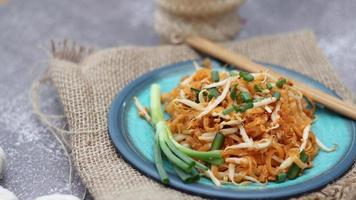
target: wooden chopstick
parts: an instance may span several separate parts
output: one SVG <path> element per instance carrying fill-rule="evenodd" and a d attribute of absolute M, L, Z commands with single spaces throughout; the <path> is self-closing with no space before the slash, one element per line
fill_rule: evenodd
<path fill-rule="evenodd" d="M 254 62 L 249 59 L 248 58 L 234 52 L 230 51 L 225 48 L 206 39 L 199 37 L 189 37 L 185 39 L 186 43 L 192 47 L 206 54 L 216 58 L 241 69 L 250 72 L 260 72 L 266 70 L 266 67 L 260 64 Z M 329 109 L 334 111 L 340 114 L 348 117 L 356 121 L 356 106 L 350 103 L 341 100 L 337 98 L 319 90 L 287 77 L 287 78 L 293 82 L 294 86 L 300 90 L 306 96 L 323 105 Z M 269 69 L 269 72 L 272 76 L 277 78 L 286 76 L 277 73 Z"/>

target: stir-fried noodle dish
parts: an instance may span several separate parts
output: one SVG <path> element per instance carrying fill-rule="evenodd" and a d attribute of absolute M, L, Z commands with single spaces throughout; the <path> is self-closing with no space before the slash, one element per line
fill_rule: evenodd
<path fill-rule="evenodd" d="M 174 164 L 177 174 L 185 181 L 193 181 L 198 179 L 193 174 L 204 174 L 218 185 L 222 183 L 243 184 L 251 182 L 260 184 L 270 182 L 283 182 L 289 179 L 294 179 L 303 174 L 304 170 L 313 167 L 313 160 L 320 150 L 333 151 L 335 147 L 329 148 L 322 144 L 312 131 L 311 126 L 315 119 L 315 104 L 311 99 L 306 97 L 297 89 L 293 86 L 293 82 L 283 77 L 272 77 L 267 71 L 258 73 L 251 73 L 240 71 L 218 71 L 211 68 L 210 60 L 206 60 L 200 65 L 196 64 L 196 71 L 192 74 L 182 78 L 180 83 L 172 91 L 160 95 L 158 86 L 152 86 L 151 97 L 151 108 L 147 109 L 136 100 L 136 105 L 140 113 L 156 130 L 155 162 L 159 173 L 163 182 L 168 182 L 168 178 L 164 178 L 165 173 L 158 162 L 163 158 L 162 154 Z M 159 100 L 164 106 L 164 111 L 170 115 L 169 121 L 155 116 L 154 95 L 159 95 Z M 158 87 L 158 92 L 154 93 L 154 87 Z"/>

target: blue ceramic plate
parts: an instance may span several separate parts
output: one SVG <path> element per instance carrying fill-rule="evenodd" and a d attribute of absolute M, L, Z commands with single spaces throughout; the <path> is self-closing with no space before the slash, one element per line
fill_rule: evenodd
<path fill-rule="evenodd" d="M 169 172 L 170 181 L 169 186 L 181 191 L 206 197 L 224 199 L 251 199 L 274 198 L 283 198 L 297 195 L 317 189 L 325 185 L 339 177 L 347 171 L 355 161 L 356 153 L 356 140 L 355 121 L 350 120 L 321 107 L 318 107 L 316 114 L 318 120 L 313 125 L 312 129 L 319 139 L 329 146 L 336 144 L 339 146 L 335 152 L 327 153 L 321 151 L 313 161 L 314 167 L 305 171 L 303 175 L 294 180 L 289 180 L 283 183 L 269 183 L 263 186 L 252 184 L 245 186 L 226 185 L 219 187 L 215 186 L 210 180 L 203 178 L 198 182 L 193 184 L 185 184 L 172 172 L 172 168 L 168 162 L 164 163 L 165 167 Z M 150 72 L 133 81 L 122 90 L 117 96 L 112 103 L 109 115 L 109 132 L 113 143 L 119 152 L 125 160 L 142 173 L 159 182 L 159 176 L 153 163 L 153 129 L 143 120 L 138 116 L 132 100 L 132 96 L 137 96 L 144 105 L 149 105 L 150 87 L 151 83 L 159 83 L 163 92 L 167 92 L 176 87 L 182 77 L 190 74 L 194 72 L 194 68 L 191 61 L 187 61 L 164 67 Z M 267 67 L 286 75 L 294 78 L 335 96 L 335 94 L 323 85 L 305 76 L 290 70 L 271 64 L 263 64 Z M 212 66 L 218 70 L 224 70 L 218 62 L 214 61 Z"/>

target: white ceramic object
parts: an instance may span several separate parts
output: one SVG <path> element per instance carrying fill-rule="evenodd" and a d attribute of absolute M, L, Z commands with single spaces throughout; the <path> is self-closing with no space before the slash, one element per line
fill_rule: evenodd
<path fill-rule="evenodd" d="M 60 194 L 53 194 L 49 195 L 45 195 L 37 198 L 34 200 L 81 200 L 77 197 L 72 195 Z"/>
<path fill-rule="evenodd" d="M 18 200 L 18 199 L 15 195 L 15 194 L 8 190 L 0 186 L 0 200 Z"/>
<path fill-rule="evenodd" d="M 2 179 L 2 176 L 3 178 L 5 171 L 7 162 L 6 164 L 6 155 L 3 149 L 0 147 L 0 179 Z"/>

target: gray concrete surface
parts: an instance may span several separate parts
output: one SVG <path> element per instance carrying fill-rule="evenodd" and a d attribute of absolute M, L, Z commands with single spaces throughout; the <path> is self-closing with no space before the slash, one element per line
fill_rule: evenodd
<path fill-rule="evenodd" d="M 46 127 L 40 124 L 32 113 L 28 93 L 31 84 L 44 70 L 46 66 L 44 62 L 47 58 L 46 53 L 41 48 L 49 43 L 49 39 L 57 39 L 68 38 L 86 44 L 92 44 L 99 47 L 108 47 L 124 45 L 157 45 L 160 41 L 153 28 L 153 13 L 154 5 L 153 0 L 109 0 L 105 1 L 89 0 L 62 0 L 58 1 L 50 0 L 10 0 L 5 4 L 0 6 L 0 144 L 8 154 L 9 163 L 5 178 L 0 181 L 1 185 L 11 190 L 21 199 L 29 200 L 41 195 L 53 193 L 72 193 L 80 197 L 84 194 L 84 188 L 77 175 L 71 185 L 68 181 L 68 161 L 61 147 Z M 355 17 L 356 1 L 294 0 L 282 0 L 254 1 L 250 0 L 241 9 L 241 15 L 248 21 L 238 39 L 261 35 L 292 31 L 305 28 L 314 30 L 318 38 L 319 45 L 335 67 L 335 71 L 352 91 L 356 93 L 356 22 Z M 60 103 L 52 89 L 46 88 L 44 97 L 45 111 L 51 113 L 61 113 Z"/>

